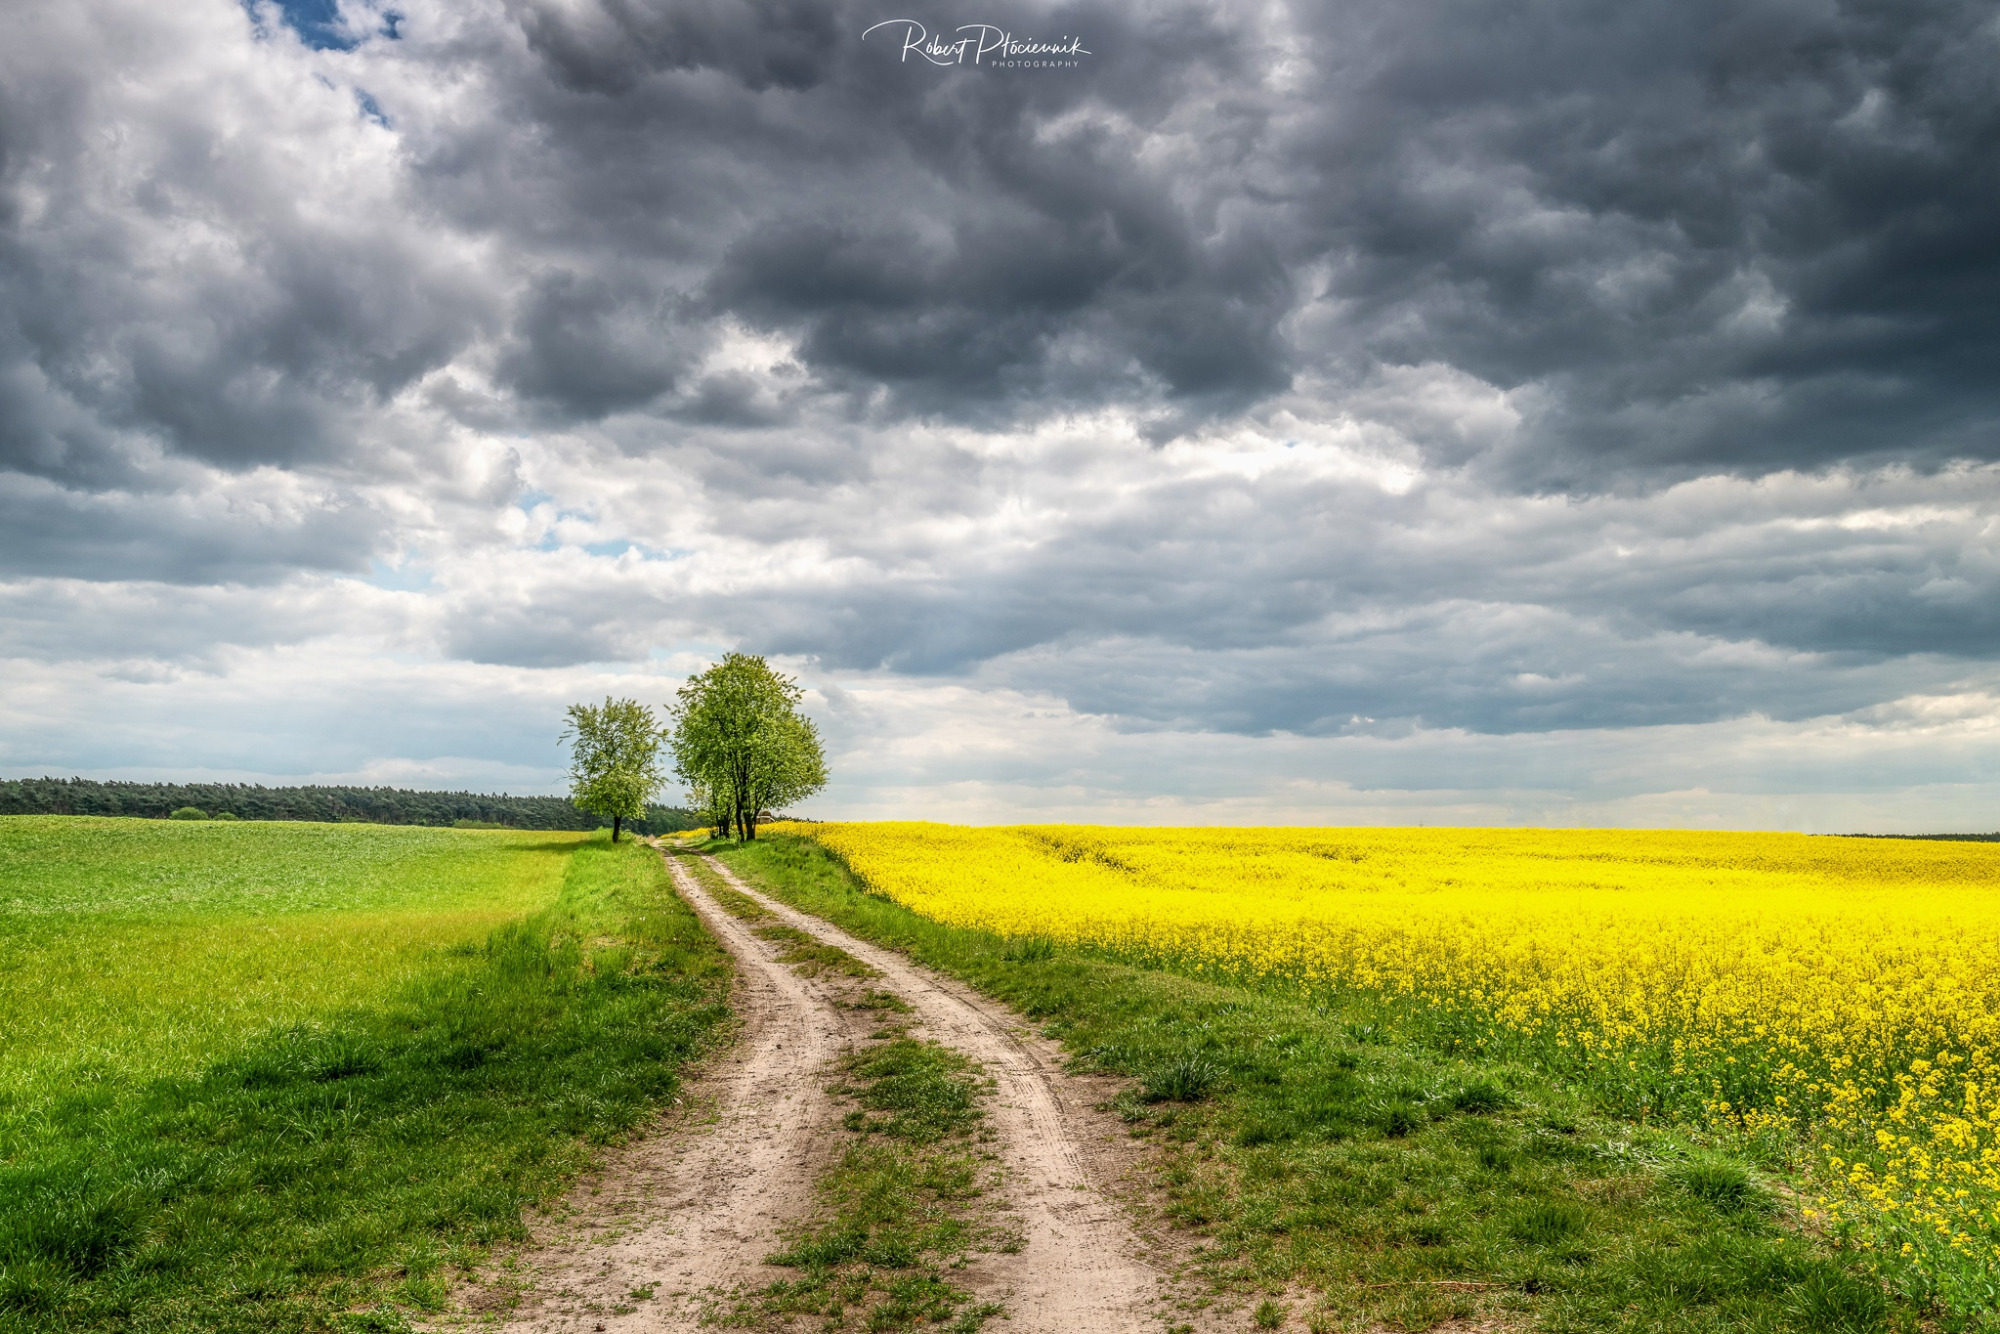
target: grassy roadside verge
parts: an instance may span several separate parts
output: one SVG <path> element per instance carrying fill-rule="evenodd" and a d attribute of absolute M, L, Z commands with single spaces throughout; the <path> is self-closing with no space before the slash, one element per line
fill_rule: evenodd
<path fill-rule="evenodd" d="M 861 889 L 835 861 L 810 842 L 780 835 L 748 845 L 711 845 L 731 867 L 784 900 L 959 978 L 1043 1021 L 1081 1063 L 1138 1081 L 1119 1108 L 1136 1133 L 1158 1143 L 1170 1217 L 1200 1238 L 1199 1265 L 1218 1288 L 1248 1295 L 1266 1327 L 1427 1330 L 1453 1320 L 1489 1318 L 1520 1329 L 1654 1331 L 1864 1331 L 1916 1326 L 1916 1314 L 1887 1300 L 1879 1284 L 1799 1231 L 1782 1191 L 1718 1149 L 1602 1115 L 1571 1091 L 1523 1066 L 1452 1059 L 1391 1041 L 1386 1016 L 1361 995 L 1320 1007 L 934 923 Z"/>
<path fill-rule="evenodd" d="M 594 1148 L 628 1131 L 677 1087 L 680 1068 L 725 1018 L 726 959 L 671 890 L 652 850 L 599 837 L 573 844 L 554 903 L 443 950 L 380 1000 L 326 1009 L 247 1036 L 193 1071 L 142 1080 L 109 1080 L 0 1104 L 0 1331 L 61 1330 L 319 1331 L 404 1328 L 405 1312 L 439 1309 L 452 1266 L 473 1262 L 491 1242 L 521 1235 L 522 1208 L 548 1198 L 594 1157 Z M 309 952 L 292 960 L 293 973 L 314 968 Z M 341 895 L 322 881 L 314 888 L 332 904 Z"/>

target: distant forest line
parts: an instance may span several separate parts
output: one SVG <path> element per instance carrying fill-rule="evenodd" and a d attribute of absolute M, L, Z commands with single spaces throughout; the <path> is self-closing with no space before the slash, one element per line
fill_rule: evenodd
<path fill-rule="evenodd" d="M 260 785 L 148 783 L 45 778 L 0 780 L 0 815 L 45 814 L 165 818 L 176 809 L 193 806 L 213 816 L 227 811 L 242 820 L 447 826 L 466 821 L 530 830 L 590 830 L 610 825 L 610 821 L 579 809 L 566 798 L 341 786 L 264 787 Z M 700 818 L 682 808 L 649 804 L 644 821 L 626 821 L 626 827 L 642 834 L 665 834 L 700 827 Z"/>
<path fill-rule="evenodd" d="M 0 780 L 0 816 L 42 814 L 165 818 L 174 810 L 191 805 L 213 816 L 226 810 L 243 820 L 284 820 L 442 826 L 468 821 L 528 830 L 588 830 L 609 827 L 611 821 L 579 809 L 565 798 L 366 787 L 327 786 L 269 787 L 240 784 L 170 784 L 45 778 Z M 625 824 L 639 834 L 659 835 L 703 827 L 701 815 L 679 807 L 649 804 L 645 820 Z M 2000 842 L 2000 832 L 1976 833 L 1846 835 L 1856 837 L 1954 841 Z"/>

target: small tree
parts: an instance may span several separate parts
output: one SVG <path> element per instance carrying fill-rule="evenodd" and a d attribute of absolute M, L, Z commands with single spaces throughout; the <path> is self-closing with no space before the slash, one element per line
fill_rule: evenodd
<path fill-rule="evenodd" d="M 772 671 L 762 657 L 735 653 L 689 680 L 677 694 L 670 743 L 677 773 L 697 801 L 709 805 L 719 834 L 732 829 L 739 839 L 754 840 L 759 811 L 800 801 L 823 788 L 827 777 L 823 750 L 813 723 L 796 711 L 803 692 L 795 681 Z"/>
<path fill-rule="evenodd" d="M 563 738 L 572 744 L 571 800 L 578 808 L 611 819 L 614 843 L 619 840 L 623 821 L 644 819 L 648 803 L 666 782 L 660 753 L 663 735 L 650 709 L 631 699 L 616 700 L 607 696 L 602 706 L 576 704 L 569 706 Z"/>
<path fill-rule="evenodd" d="M 684 779 L 688 794 L 688 810 L 695 811 L 714 837 L 728 837 L 731 832 L 730 805 L 720 793 L 712 791 L 699 783 Z"/>

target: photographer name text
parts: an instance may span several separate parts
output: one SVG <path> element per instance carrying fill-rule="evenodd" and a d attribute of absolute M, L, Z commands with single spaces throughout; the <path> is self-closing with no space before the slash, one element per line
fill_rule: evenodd
<path fill-rule="evenodd" d="M 893 19 L 873 24 L 862 33 L 863 41 L 881 29 L 890 39 L 900 39 L 899 61 L 908 63 L 912 55 L 935 66 L 969 66 L 993 68 L 1077 68 L 1082 58 L 1094 54 L 1081 46 L 1081 37 L 1063 36 L 1054 40 L 1022 39 L 999 26 L 981 23 L 960 25 L 952 35 L 930 33 L 922 23 L 909 19 Z"/>

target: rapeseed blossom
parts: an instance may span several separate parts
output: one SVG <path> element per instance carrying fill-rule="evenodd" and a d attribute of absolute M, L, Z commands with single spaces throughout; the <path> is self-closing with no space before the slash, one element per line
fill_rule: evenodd
<path fill-rule="evenodd" d="M 2000 1283 L 2000 845 L 1765 834 L 1603 830 L 970 828 L 912 823 L 799 825 L 881 893 L 939 921 L 1064 942 L 1285 987 L 1364 990 L 1399 1005 L 1428 1038 L 1453 1048 L 1524 1056 L 1580 1080 L 1626 1113 L 1798 1136 L 1815 1148 L 1828 1187 L 1818 1213 L 1951 1306 L 1994 1306 Z"/>

